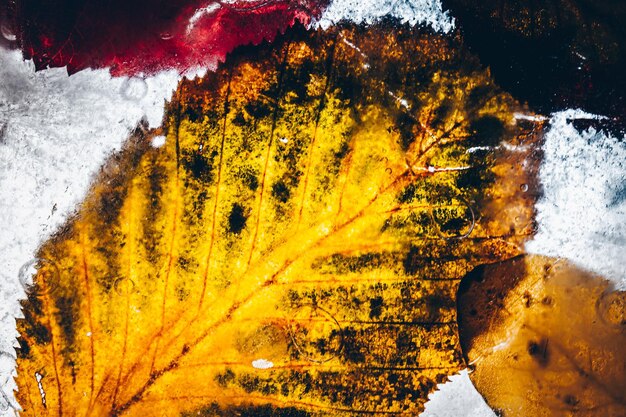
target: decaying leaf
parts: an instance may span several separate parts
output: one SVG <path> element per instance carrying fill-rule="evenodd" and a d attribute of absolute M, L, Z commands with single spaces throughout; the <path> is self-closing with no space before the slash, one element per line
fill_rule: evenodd
<path fill-rule="evenodd" d="M 457 335 L 455 296 L 460 278 L 477 265 L 519 255 L 521 243 L 533 232 L 533 146 L 537 140 L 532 126 L 521 126 L 512 115 L 521 108 L 491 83 L 488 73 L 453 40 L 414 29 L 382 26 L 368 28 L 343 26 L 324 32 L 290 31 L 275 44 L 238 49 L 217 72 L 180 84 L 161 131 L 144 135 L 139 129 L 120 154 L 110 158 L 78 213 L 57 236 L 42 246 L 38 271 L 19 325 L 18 394 L 24 415 L 137 415 L 264 415 L 287 416 L 371 414 L 417 415 L 435 385 L 464 366 Z M 163 134 L 168 138 L 164 147 L 151 148 L 151 138 Z"/>
<path fill-rule="evenodd" d="M 470 273 L 462 283 L 459 295 L 459 329 L 463 351 L 472 367 L 471 379 L 490 405 L 505 417 L 545 416 L 618 417 L 626 415 L 626 292 L 612 290 L 609 281 L 579 269 L 563 260 L 534 256 L 522 256 L 504 262 L 480 267 Z"/>
<path fill-rule="evenodd" d="M 35 0 L 0 0 L 0 20 L 3 30 L 15 34 L 10 40 L 0 37 L 0 45 L 15 47 L 22 49 L 25 59 L 32 59 L 36 69 L 63 67 L 71 74 L 87 68 L 107 68 L 114 75 L 139 76 L 173 68 L 183 72 L 195 67 L 212 68 L 237 46 L 274 39 L 277 33 L 283 32 L 297 21 L 307 24 L 313 19 L 319 18 L 328 0 L 231 0 L 223 1 L 201 0 L 109 0 L 105 2 L 97 0 L 58 0 L 42 2 Z"/>

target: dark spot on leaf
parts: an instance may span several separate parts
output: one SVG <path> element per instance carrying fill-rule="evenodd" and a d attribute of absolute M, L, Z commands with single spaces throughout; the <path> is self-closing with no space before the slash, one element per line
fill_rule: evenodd
<path fill-rule="evenodd" d="M 290 190 L 282 179 L 272 185 L 272 196 L 282 203 L 286 203 L 289 199 L 290 195 Z"/>
<path fill-rule="evenodd" d="M 22 358 L 23 359 L 28 357 L 30 353 L 30 347 L 28 343 L 22 336 L 17 339 L 18 341 L 19 346 L 16 350 L 16 354 L 18 358 Z"/>
<path fill-rule="evenodd" d="M 31 327 L 27 328 L 26 333 L 29 337 L 33 337 L 38 345 L 45 345 L 51 341 L 51 336 L 50 332 L 46 326 L 42 324 L 38 323 L 34 323 Z"/>
<path fill-rule="evenodd" d="M 257 101 L 246 104 L 245 109 L 250 116 L 255 119 L 261 119 L 268 116 L 272 114 L 272 110 L 268 104 L 261 101 Z"/>
<path fill-rule="evenodd" d="M 55 305 L 58 311 L 57 318 L 59 326 L 62 330 L 66 343 L 66 347 L 63 349 L 63 353 L 69 362 L 69 356 L 73 351 L 73 347 L 75 340 L 75 323 L 78 319 L 80 313 L 79 308 L 74 297 L 61 296 L 55 299 Z"/>
<path fill-rule="evenodd" d="M 467 104 L 470 110 L 477 110 L 483 106 L 485 102 L 489 100 L 493 95 L 494 89 L 492 85 L 480 85 L 473 88 L 470 92 L 467 98 Z"/>
<path fill-rule="evenodd" d="M 532 298 L 531 294 L 527 291 L 526 290 L 522 297 L 524 302 L 524 306 L 527 308 L 529 308 L 532 304 L 533 301 Z"/>
<path fill-rule="evenodd" d="M 364 86 L 347 70 L 342 71 L 341 67 L 343 63 L 338 63 L 337 75 L 334 81 L 334 85 L 337 89 L 338 96 L 343 100 L 348 100 L 354 103 L 362 99 Z"/>
<path fill-rule="evenodd" d="M 541 367 L 546 367 L 549 361 L 548 339 L 543 339 L 539 341 L 531 341 L 528 343 L 527 352 Z"/>
<path fill-rule="evenodd" d="M 343 348 L 342 353 L 345 360 L 354 363 L 361 363 L 365 361 L 365 356 L 361 349 L 361 347 L 358 342 L 359 336 L 356 330 L 352 328 L 346 328 L 343 332 Z"/>
<path fill-rule="evenodd" d="M 446 120 L 448 120 L 451 113 L 453 109 L 453 105 L 449 99 L 444 99 L 440 105 L 434 110 L 431 125 L 436 128 L 443 128 L 445 124 Z"/>
<path fill-rule="evenodd" d="M 383 302 L 383 298 L 379 296 L 374 298 L 370 300 L 370 309 L 369 316 L 371 319 L 380 317 L 380 316 L 382 312 Z"/>
<path fill-rule="evenodd" d="M 219 385 L 220 387 L 225 388 L 231 383 L 235 380 L 235 375 L 231 368 L 227 368 L 225 371 L 216 375 L 216 381 Z"/>
<path fill-rule="evenodd" d="M 214 403 L 192 412 L 183 413 L 181 417 L 311 417 L 310 413 L 293 407 L 278 407 L 269 404 L 261 405 L 244 404 L 233 406 L 222 407 L 216 403 Z"/>
<path fill-rule="evenodd" d="M 565 404 L 569 406 L 574 407 L 579 404 L 580 401 L 573 395 L 572 394 L 568 394 L 564 396 L 563 401 Z"/>
<path fill-rule="evenodd" d="M 197 153 L 193 153 L 190 155 L 188 155 L 182 159 L 183 166 L 198 180 L 204 183 L 210 183 L 213 178 L 213 172 L 212 160 L 203 154 Z"/>
<path fill-rule="evenodd" d="M 26 303 L 25 301 L 23 310 L 26 327 L 25 332 L 28 337 L 33 338 L 36 344 L 41 345 L 45 345 L 51 341 L 51 335 L 49 329 L 41 322 L 40 317 L 44 316 L 43 307 L 38 295 L 39 295 L 40 287 L 36 283 L 30 290 Z"/>
<path fill-rule="evenodd" d="M 98 209 L 98 213 L 104 220 L 108 224 L 112 224 L 118 217 L 125 198 L 125 194 L 122 189 L 113 188 L 104 192 L 103 192 L 100 198 L 100 204 Z"/>
<path fill-rule="evenodd" d="M 342 142 L 340 147 L 338 151 L 334 153 L 334 157 L 338 165 L 343 160 L 348 153 L 350 149 L 349 143 L 347 141 L 343 141 L 345 142 Z"/>
<path fill-rule="evenodd" d="M 247 125 L 246 124 L 246 120 L 244 115 L 243 112 L 239 111 L 235 116 L 232 121 L 232 122 L 235 126 L 239 126 L 239 127 Z"/>
<path fill-rule="evenodd" d="M 415 139 L 414 128 L 415 124 L 417 123 L 415 119 L 408 114 L 404 112 L 399 112 L 395 119 L 396 127 L 400 134 L 400 144 L 403 150 L 407 150 L 412 143 L 413 143 Z"/>
<path fill-rule="evenodd" d="M 243 206 L 238 203 L 235 203 L 232 208 L 228 218 L 229 228 L 229 232 L 239 234 L 245 227 L 248 216 L 246 214 Z"/>

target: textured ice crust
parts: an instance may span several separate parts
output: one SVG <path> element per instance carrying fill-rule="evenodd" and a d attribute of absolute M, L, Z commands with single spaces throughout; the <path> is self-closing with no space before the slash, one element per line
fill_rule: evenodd
<path fill-rule="evenodd" d="M 447 11 L 443 11 L 441 2 L 437 0 L 332 0 L 317 22 L 313 22 L 313 27 L 320 27 L 325 29 L 343 20 L 351 21 L 355 23 L 373 24 L 385 16 L 397 17 L 403 23 L 414 25 L 420 24 L 429 26 L 438 32 L 448 33 L 454 29 L 454 20 Z"/>
<path fill-rule="evenodd" d="M 495 413 L 490 408 L 482 397 L 476 390 L 472 384 L 467 370 L 460 371 L 460 373 L 450 377 L 448 382 L 438 385 L 438 390 L 429 395 L 429 400 L 426 404 L 425 410 L 419 417 L 496 417 Z"/>
<path fill-rule="evenodd" d="M 32 260 L 38 246 L 60 226 L 83 198 L 93 175 L 111 152 L 118 150 L 129 134 L 144 117 L 153 128 L 161 124 L 164 108 L 164 100 L 170 97 L 180 77 L 176 71 L 165 72 L 146 79 L 111 78 L 107 70 L 83 71 L 68 78 L 65 69 L 53 69 L 35 73 L 33 64 L 22 60 L 20 53 L 0 50 L 0 250 L 3 265 L 0 269 L 0 391 L 0 416 L 14 415 L 13 381 L 16 335 L 14 317 L 21 316 L 18 300 L 25 295 L 17 274 L 22 265 Z"/>
<path fill-rule="evenodd" d="M 626 290 L 626 137 L 617 138 L 591 128 L 585 131 L 578 131 L 571 122 L 575 119 L 601 118 L 581 111 L 571 109 L 553 114 L 550 120 L 550 127 L 545 136 L 544 158 L 540 171 L 540 179 L 543 189 L 543 194 L 536 206 L 537 210 L 538 233 L 526 248 L 529 252 L 565 258 L 584 268 L 602 275 L 613 281 L 617 289 Z"/>

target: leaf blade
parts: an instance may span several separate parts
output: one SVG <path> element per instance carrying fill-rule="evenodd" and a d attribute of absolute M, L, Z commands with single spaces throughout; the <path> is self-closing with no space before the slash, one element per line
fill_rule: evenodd
<path fill-rule="evenodd" d="M 268 404 L 297 407 L 313 413 L 389 413 L 413 415 L 422 409 L 428 392 L 463 365 L 458 342 L 454 296 L 460 277 L 478 263 L 514 256 L 529 233 L 512 218 L 532 219 L 532 197 L 520 192 L 516 181 L 529 181 L 527 173 L 513 169 L 527 154 L 496 149 L 479 159 L 468 151 L 476 137 L 492 137 L 517 145 L 526 128 L 510 124 L 517 104 L 497 89 L 475 63 L 469 65 L 452 41 L 403 27 L 391 32 L 382 27 L 366 30 L 347 27 L 328 32 L 289 32 L 279 44 L 241 50 L 229 63 L 204 78 L 182 82 L 168 110 L 164 130 L 168 138 L 163 148 L 148 148 L 146 135 L 139 131 L 125 150 L 108 163 L 78 215 L 61 235 L 41 248 L 42 256 L 61 266 L 52 297 L 69 299 L 74 321 L 68 328 L 78 337 L 40 343 L 28 337 L 29 327 L 51 317 L 52 335 L 60 335 L 67 312 L 38 313 L 20 329 L 32 352 L 20 359 L 21 380 L 51 362 L 36 355 L 56 347 L 65 351 L 59 390 L 67 399 L 49 397 L 51 414 L 146 415 L 159 408 L 172 416 L 217 403 L 219 407 Z M 492 94 L 477 104 L 468 99 L 474 86 L 482 86 Z M 41 295 L 36 287 L 24 308 L 31 309 Z M 260 370 L 253 365 L 259 359 L 274 366 Z M 492 117 L 488 130 L 473 122 Z M 449 95 L 448 111 L 437 110 Z M 81 275 L 90 285 L 76 286 Z M 40 269 L 36 282 L 46 282 Z M 88 354 L 95 345 L 93 363 Z"/>

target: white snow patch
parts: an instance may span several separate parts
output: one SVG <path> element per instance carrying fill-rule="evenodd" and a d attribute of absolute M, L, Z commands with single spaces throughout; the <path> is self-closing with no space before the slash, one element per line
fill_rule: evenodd
<path fill-rule="evenodd" d="M 0 50 L 0 196 L 0 251 L 3 261 L 0 271 L 0 386 L 0 416 L 14 415 L 17 407 L 13 398 L 16 338 L 15 318 L 21 315 L 18 301 L 25 294 L 17 274 L 24 264 L 22 282 L 29 282 L 33 264 L 32 259 L 39 245 L 62 224 L 83 198 L 92 178 L 108 155 L 118 150 L 141 119 L 145 118 L 153 128 L 162 123 L 165 99 L 169 99 L 181 76 L 175 71 L 163 72 L 151 77 L 112 78 L 107 70 L 86 70 L 68 77 L 65 69 L 52 69 L 35 73 L 33 63 L 23 61 L 20 53 Z"/>
<path fill-rule="evenodd" d="M 259 369 L 263 370 L 270 369 L 274 367 L 274 363 L 271 361 L 264 359 L 257 359 L 253 361 L 252 360 L 252 365 L 255 369 Z"/>
<path fill-rule="evenodd" d="M 544 194 L 537 204 L 538 233 L 526 248 L 529 252 L 565 258 L 582 267 L 602 275 L 614 282 L 617 289 L 626 290 L 626 137 L 616 138 L 591 128 L 582 132 L 575 129 L 571 121 L 575 119 L 604 118 L 580 111 L 571 109 L 553 114 L 550 120 L 550 128 L 545 136 L 544 159 L 539 173 Z"/>
<path fill-rule="evenodd" d="M 455 29 L 454 20 L 447 11 L 443 12 L 442 3 L 438 0 L 332 0 L 319 19 L 312 23 L 313 27 L 319 27 L 326 29 L 343 20 L 351 21 L 358 24 L 362 23 L 373 24 L 386 16 L 396 17 L 403 23 L 407 23 L 411 25 L 427 25 L 439 32 L 447 33 Z"/>
<path fill-rule="evenodd" d="M 159 148 L 163 146 L 166 142 L 166 137 L 162 135 L 157 135 L 152 138 L 151 145 L 155 148 Z"/>
<path fill-rule="evenodd" d="M 438 390 L 429 395 L 429 400 L 425 405 L 425 411 L 419 415 L 422 417 L 497 417 L 471 383 L 467 370 L 463 370 L 458 374 L 450 377 L 448 382 L 438 385 Z"/>

